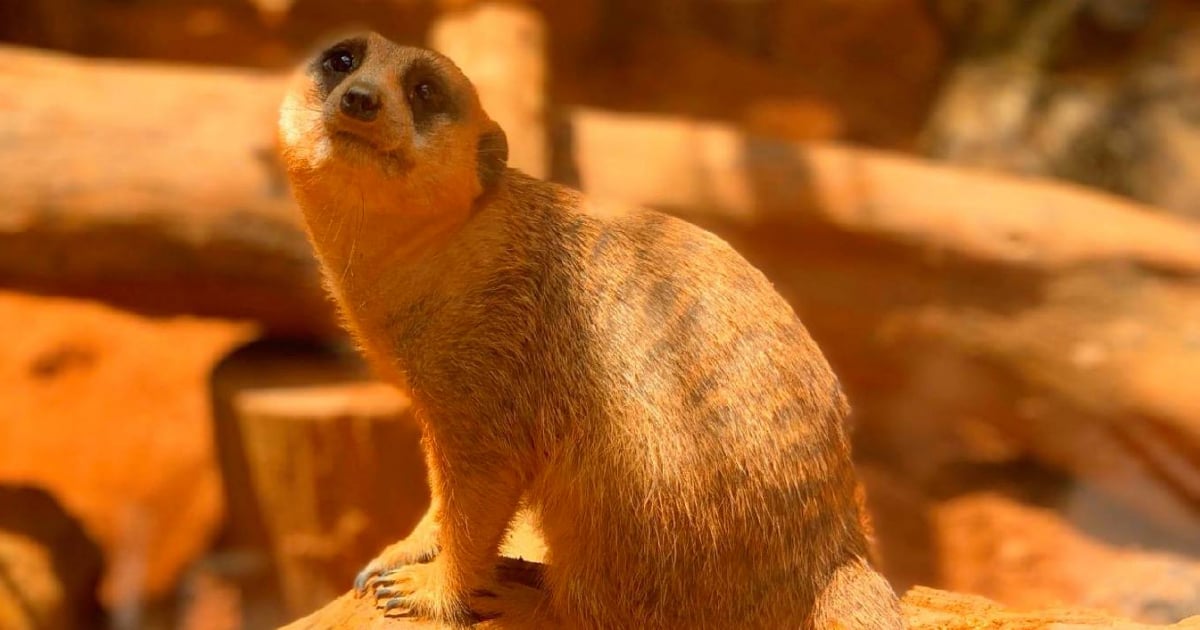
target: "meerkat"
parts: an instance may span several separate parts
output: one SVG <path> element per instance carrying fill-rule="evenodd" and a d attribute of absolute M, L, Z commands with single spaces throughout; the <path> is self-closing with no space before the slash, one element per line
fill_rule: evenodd
<path fill-rule="evenodd" d="M 830 366 L 793 311 L 768 280 L 721 239 L 684 221 L 653 211 L 591 202 L 579 192 L 508 169 L 506 135 L 485 112 L 471 83 L 449 59 L 431 50 L 400 46 L 372 32 L 331 45 L 296 72 L 280 110 L 281 153 L 312 244 L 348 329 L 378 373 L 410 392 L 418 411 L 432 494 L 430 510 L 409 537 L 387 548 L 360 573 L 355 589 L 375 599 L 382 612 L 430 619 L 450 627 L 522 619 L 527 627 L 600 628 L 900 628 L 900 615 L 893 589 L 869 564 L 856 476 L 843 423 L 849 407 Z M 505 531 L 522 508 L 532 515 L 547 544 L 542 590 L 534 599 L 495 597 L 494 570 Z"/>

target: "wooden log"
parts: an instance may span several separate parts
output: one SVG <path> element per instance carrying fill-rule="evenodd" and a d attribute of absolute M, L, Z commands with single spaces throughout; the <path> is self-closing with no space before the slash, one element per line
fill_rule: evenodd
<path fill-rule="evenodd" d="M 785 237 L 803 242 L 808 231 L 829 230 L 920 248 L 931 256 L 958 257 L 979 263 L 1043 272 L 1064 272 L 1081 265 L 1103 263 L 1133 264 L 1180 275 L 1200 276 L 1200 225 L 1157 213 L 1151 208 L 1075 186 L 937 165 L 900 155 L 828 144 L 787 143 L 745 135 L 733 126 L 675 118 L 575 109 L 561 130 L 570 139 L 570 152 L 559 157 L 556 174 L 598 198 L 667 209 L 720 230 L 768 226 L 786 231 Z M 640 167 L 629 168 L 628 155 L 636 153 Z"/>
<path fill-rule="evenodd" d="M 286 608 L 294 615 L 306 614 L 344 590 L 362 566 L 385 547 L 409 533 L 429 504 L 417 426 L 411 416 L 409 400 L 389 385 L 364 382 L 335 385 L 244 389 L 234 397 L 233 406 L 240 423 L 253 493 L 259 504 Z"/>
<path fill-rule="evenodd" d="M 982 597 L 954 593 L 918 586 L 907 593 L 901 601 L 906 625 L 910 630 L 1040 630 L 1046 628 L 1145 630 L 1152 628 L 1200 629 L 1200 615 L 1172 625 L 1143 625 L 1092 610 L 1066 608 L 1034 611 L 1012 611 Z M 372 630 L 432 629 L 443 627 L 434 623 L 382 616 L 370 598 L 356 598 L 353 593 L 346 593 L 319 610 L 286 626 L 282 630 L 335 630 L 345 628 Z M 540 565 L 509 558 L 505 558 L 498 572 L 506 577 L 501 579 L 515 590 L 535 587 Z M 500 618 L 475 625 L 481 630 L 524 630 L 527 626 Z"/>
<path fill-rule="evenodd" d="M 545 109 L 546 91 L 545 26 L 539 14 L 530 8 L 509 4 L 487 2 L 473 5 L 469 9 L 443 14 L 430 30 L 430 46 L 452 58 L 477 88 L 485 111 L 506 131 L 509 148 L 509 164 L 536 177 L 545 177 L 548 167 Z"/>
<path fill-rule="evenodd" d="M 213 369 L 210 386 L 216 452 L 221 474 L 225 508 L 224 526 L 218 544 L 219 549 L 210 563 L 214 577 L 235 589 L 240 600 L 250 602 L 281 602 L 280 590 L 260 498 L 256 495 L 246 451 L 247 443 L 234 402 L 241 393 L 276 388 L 300 388 L 360 383 L 367 379 L 366 369 L 353 350 L 339 345 L 261 338 L 229 354 Z M 275 627 L 288 616 L 278 610 L 279 606 L 254 605 L 242 611 L 246 627 Z M 225 585 L 218 583 L 211 591 L 220 591 Z"/>
<path fill-rule="evenodd" d="M 233 401 L 243 393 L 268 389 L 350 385 L 370 380 L 367 369 L 352 347 L 336 344 L 311 343 L 291 340 L 261 339 L 245 345 L 226 356 L 213 370 L 210 383 L 216 449 L 222 476 L 226 513 L 221 543 L 224 550 L 240 553 L 267 552 L 268 540 L 260 503 L 254 492 L 246 450 L 247 440 L 241 429 L 241 420 Z"/>
<path fill-rule="evenodd" d="M 255 319 L 281 334 L 336 330 L 297 213 L 273 158 L 274 123 L 283 88 L 279 77 L 258 73 L 90 60 L 0 46 L 0 286 L 46 293 L 61 293 L 97 297 L 141 310 L 165 313 L 184 312 Z"/>

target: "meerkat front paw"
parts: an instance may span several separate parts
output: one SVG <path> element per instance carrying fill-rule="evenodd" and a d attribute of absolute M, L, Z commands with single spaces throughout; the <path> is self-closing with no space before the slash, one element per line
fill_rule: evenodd
<path fill-rule="evenodd" d="M 447 586 L 441 562 L 410 565 L 383 573 L 374 579 L 376 604 L 386 614 L 394 614 L 435 620 L 453 627 L 464 627 L 482 620 L 473 613 L 468 605 L 466 593 L 458 593 Z"/>
<path fill-rule="evenodd" d="M 354 586 L 357 595 L 361 597 L 374 585 L 382 574 L 411 565 L 429 563 L 437 557 L 440 549 L 436 541 L 436 533 L 427 534 L 423 533 L 402 540 L 389 546 L 361 570 L 356 577 Z"/>

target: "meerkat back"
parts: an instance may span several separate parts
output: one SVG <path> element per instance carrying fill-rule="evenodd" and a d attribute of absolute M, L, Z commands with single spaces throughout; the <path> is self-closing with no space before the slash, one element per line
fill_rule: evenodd
<path fill-rule="evenodd" d="M 448 58 L 368 34 L 336 42 L 297 73 L 281 111 L 282 153 L 315 250 L 349 329 L 379 373 L 411 391 L 422 426 L 433 501 L 418 527 L 366 566 L 355 584 L 361 594 L 375 598 L 382 613 L 422 617 L 460 628 L 485 617 L 504 627 L 640 628 L 901 628 L 897 600 L 884 579 L 870 567 L 844 421 L 848 408 L 829 365 L 792 310 L 765 278 L 722 240 L 690 224 L 652 211 L 598 206 L 571 190 L 507 169 L 504 133 L 484 112 L 470 83 Z M 493 576 L 501 540 L 522 507 L 538 525 L 548 546 L 543 590 L 517 597 Z"/>

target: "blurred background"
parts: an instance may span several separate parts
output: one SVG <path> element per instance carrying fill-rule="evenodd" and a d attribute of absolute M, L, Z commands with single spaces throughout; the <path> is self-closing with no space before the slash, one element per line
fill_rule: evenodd
<path fill-rule="evenodd" d="M 1072 606 L 1151 623 L 1171 623 L 1200 612 L 1200 4 L 1192 0 L 549 0 L 510 3 L 420 0 L 0 0 L 0 503 L 0 628 L 267 629 L 316 610 L 346 590 L 360 565 L 411 528 L 427 503 L 415 428 L 405 396 L 373 381 L 337 329 L 275 155 L 275 118 L 286 72 L 325 38 L 363 28 L 449 53 L 478 85 L 486 108 L 507 130 L 514 166 L 604 198 L 659 207 L 717 232 L 766 273 L 796 309 L 834 366 L 854 406 L 854 446 L 876 532 L 880 565 L 899 593 L 917 584 L 985 596 L 1017 611 Z"/>

